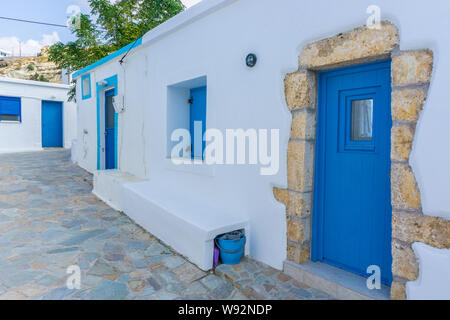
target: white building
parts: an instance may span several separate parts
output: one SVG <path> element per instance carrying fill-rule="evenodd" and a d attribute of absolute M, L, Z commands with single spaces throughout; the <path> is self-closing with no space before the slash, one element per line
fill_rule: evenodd
<path fill-rule="evenodd" d="M 0 57 L 7 57 L 11 56 L 11 52 L 1 49 L 0 50 Z"/>
<path fill-rule="evenodd" d="M 37 151 L 46 148 L 71 148 L 72 141 L 76 138 L 77 123 L 76 114 L 76 103 L 67 101 L 70 86 L 57 84 L 0 77 L 0 153 L 11 152 Z"/>
<path fill-rule="evenodd" d="M 450 3 L 445 0 L 435 1 L 431 7 L 418 0 L 359 0 L 337 1 L 205 0 L 149 32 L 140 40 L 72 75 L 77 81 L 78 121 L 76 156 L 80 166 L 95 174 L 94 193 L 115 208 L 124 212 L 149 231 L 205 270 L 211 268 L 213 241 L 218 234 L 244 228 L 248 236 L 247 255 L 318 286 L 312 279 L 322 279 L 332 294 L 338 296 L 341 288 L 369 296 L 386 297 L 391 285 L 391 297 L 450 298 L 449 249 L 450 187 L 449 109 L 450 94 L 448 88 L 450 43 L 448 39 Z M 202 133 L 209 129 L 219 137 L 226 137 L 226 130 L 248 129 L 249 139 L 259 139 L 257 159 L 249 162 L 253 146 L 247 145 L 247 164 L 207 164 L 211 154 L 201 155 L 205 147 L 195 139 L 183 147 L 194 160 L 192 164 L 175 164 L 173 150 L 177 143 L 171 140 L 176 129 Z M 369 292 L 363 277 L 373 265 L 381 268 L 382 290 Z M 270 139 L 269 150 L 261 150 L 261 142 Z M 230 160 L 239 161 L 227 150 Z M 196 120 L 205 126 L 196 128 Z M 272 150 L 272 158 L 264 160 Z"/>

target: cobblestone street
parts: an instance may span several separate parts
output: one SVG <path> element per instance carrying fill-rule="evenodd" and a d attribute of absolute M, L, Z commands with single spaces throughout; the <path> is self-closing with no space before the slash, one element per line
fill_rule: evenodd
<path fill-rule="evenodd" d="M 0 155 L 0 299 L 199 299 L 329 299 L 328 295 L 305 286 L 278 271 L 248 259 L 238 266 L 220 266 L 215 273 L 205 273 L 153 237 L 123 214 L 115 211 L 92 195 L 92 176 L 70 162 L 70 153 L 66 151 L 44 151 L 46 152 Z M 79 266 L 81 273 L 81 289 L 69 290 L 66 284 L 68 277 L 67 268 L 74 265 Z"/>

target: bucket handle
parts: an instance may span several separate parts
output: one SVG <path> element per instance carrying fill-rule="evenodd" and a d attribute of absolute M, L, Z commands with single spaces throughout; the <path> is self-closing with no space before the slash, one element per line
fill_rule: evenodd
<path fill-rule="evenodd" d="M 247 240 L 245 236 L 244 237 L 244 242 L 241 248 L 238 249 L 233 251 L 228 250 L 224 249 L 220 246 L 217 238 L 214 240 L 217 247 L 218 248 L 225 253 L 229 254 L 233 254 L 237 253 L 243 249 L 244 247 L 245 249 L 246 242 Z"/>

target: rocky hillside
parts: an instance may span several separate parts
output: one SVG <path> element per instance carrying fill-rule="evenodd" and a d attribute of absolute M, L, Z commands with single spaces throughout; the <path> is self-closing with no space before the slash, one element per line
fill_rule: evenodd
<path fill-rule="evenodd" d="M 40 55 L 36 57 L 16 57 L 0 58 L 0 76 L 28 80 L 32 80 L 56 83 L 62 83 L 62 79 L 61 70 L 52 62 L 48 61 L 47 52 L 48 48 L 43 48 Z"/>

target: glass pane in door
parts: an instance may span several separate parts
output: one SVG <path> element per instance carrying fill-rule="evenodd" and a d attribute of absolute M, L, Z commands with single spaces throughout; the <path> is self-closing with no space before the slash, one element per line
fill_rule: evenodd
<path fill-rule="evenodd" d="M 351 140 L 356 141 L 368 141 L 372 140 L 373 136 L 373 99 L 368 99 L 364 100 L 356 100 L 352 101 L 351 130 Z"/>

